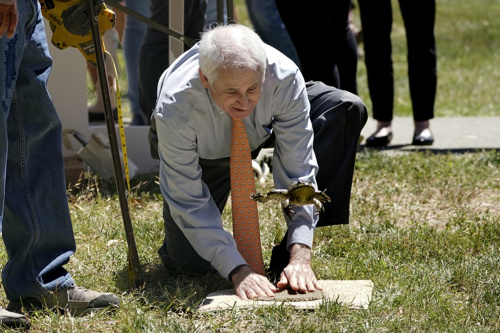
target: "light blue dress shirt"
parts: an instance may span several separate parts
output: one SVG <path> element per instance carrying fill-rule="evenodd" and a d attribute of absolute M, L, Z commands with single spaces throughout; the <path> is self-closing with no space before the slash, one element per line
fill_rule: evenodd
<path fill-rule="evenodd" d="M 198 159 L 217 159 L 230 157 L 231 117 L 213 102 L 209 92 L 202 84 L 199 75 L 199 47 L 195 45 L 181 56 L 162 74 L 158 86 L 158 98 L 154 114 L 157 128 L 160 163 L 160 189 L 169 206 L 172 217 L 199 255 L 211 263 L 223 277 L 227 277 L 231 270 L 245 262 L 237 250 L 235 242 L 230 233 L 224 230 L 221 215 L 209 192 L 208 188 L 201 178 L 202 171 Z M 276 138 L 273 161 L 273 175 L 276 188 L 287 188 L 295 180 L 310 181 L 316 186 L 317 163 L 313 148 L 313 130 L 309 116 L 310 106 L 304 80 L 296 65 L 277 50 L 266 45 L 267 63 L 262 95 L 254 111 L 244 121 L 251 149 L 256 150 L 274 132 Z M 284 215 L 289 231 L 287 244 L 301 243 L 311 247 L 317 218 L 314 205 L 295 208 L 291 219 Z"/>

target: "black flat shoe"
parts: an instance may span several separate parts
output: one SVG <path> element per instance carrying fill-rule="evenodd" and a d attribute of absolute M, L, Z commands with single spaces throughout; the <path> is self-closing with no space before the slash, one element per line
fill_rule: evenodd
<path fill-rule="evenodd" d="M 365 145 L 368 147 L 384 147 L 388 145 L 391 141 L 393 137 L 392 131 L 388 134 L 389 135 L 376 137 L 375 134 L 371 135 L 366 141 Z"/>
<path fill-rule="evenodd" d="M 434 137 L 433 137 L 432 133 L 429 135 L 424 135 L 418 134 L 420 135 L 414 135 L 412 143 L 412 145 L 423 146 L 432 145 L 434 141 Z"/>

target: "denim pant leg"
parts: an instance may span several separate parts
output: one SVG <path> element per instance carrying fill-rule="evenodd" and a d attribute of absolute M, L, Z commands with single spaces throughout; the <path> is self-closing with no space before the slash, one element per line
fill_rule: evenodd
<path fill-rule="evenodd" d="M 212 24 L 216 24 L 218 22 L 217 7 L 217 0 L 207 0 L 207 5 L 205 19 L 205 28 L 209 28 Z"/>
<path fill-rule="evenodd" d="M 168 41 L 169 37 L 165 34 L 151 27 L 148 27 L 140 52 L 139 69 L 139 105 L 144 118 L 150 125 L 150 120 L 155 106 L 157 95 L 157 86 L 160 77 L 169 65 L 169 45 Z M 194 39 L 198 40 L 205 23 L 206 0 L 184 0 L 184 21 L 185 35 Z M 151 19 L 163 25 L 168 26 L 169 20 L 169 2 L 164 0 L 150 0 Z M 185 45 L 185 51 L 190 47 Z"/>
<path fill-rule="evenodd" d="M 46 36 L 38 1 L 34 0 L 21 0 L 17 2 L 20 17 L 15 36 L 9 40 L 5 36 L 1 38 L 1 81 L 6 90 L 2 89 L 2 107 L 0 113 L 0 180 L 0 202 L 4 203 L 2 215 L 3 237 L 9 259 L 2 271 L 3 285 L 8 299 L 11 300 L 48 293 L 53 290 L 66 288 L 75 282 L 63 267 L 68 261 L 76 249 L 67 201 L 62 153 L 61 124 L 48 93 L 46 85 L 52 62 L 48 50 Z"/>
<path fill-rule="evenodd" d="M 146 33 L 147 25 L 131 16 L 126 16 L 123 45 L 127 71 L 128 93 L 127 93 L 133 115 L 143 117 L 139 107 L 138 94 L 138 76 L 139 56 L 142 43 Z M 148 1 L 142 0 L 125 0 L 125 3 L 128 8 L 144 16 L 149 17 L 149 5 Z"/>

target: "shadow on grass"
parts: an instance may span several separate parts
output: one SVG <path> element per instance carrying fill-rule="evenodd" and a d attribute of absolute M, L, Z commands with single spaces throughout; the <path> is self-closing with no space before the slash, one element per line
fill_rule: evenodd
<path fill-rule="evenodd" d="M 115 180 L 105 180 L 97 174 L 89 172 L 85 172 L 80 175 L 78 180 L 75 184 L 71 184 L 69 189 L 67 190 L 68 194 L 75 196 L 88 196 L 93 197 L 99 195 L 106 197 L 117 195 L 117 188 Z M 158 176 L 155 172 L 154 174 L 148 174 L 138 175 L 129 181 L 132 195 L 135 198 L 147 198 L 153 196 L 161 196 L 161 192 L 159 186 L 159 181 Z"/>
<path fill-rule="evenodd" d="M 161 308 L 167 311 L 171 311 L 188 312 L 192 310 L 197 309 L 202 302 L 209 293 L 220 290 L 233 288 L 232 284 L 228 281 L 224 279 L 214 270 L 208 270 L 203 273 L 195 273 L 182 271 L 169 271 L 160 263 L 149 263 L 140 265 L 141 267 L 144 283 L 142 289 L 133 289 L 129 276 L 129 268 L 125 267 L 117 273 L 116 283 L 117 289 L 123 292 L 130 292 L 138 295 L 137 299 L 145 306 Z"/>

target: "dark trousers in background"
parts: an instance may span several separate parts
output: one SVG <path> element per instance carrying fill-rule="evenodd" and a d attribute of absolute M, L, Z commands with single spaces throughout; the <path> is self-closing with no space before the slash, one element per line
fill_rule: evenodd
<path fill-rule="evenodd" d="M 318 226 L 324 226 L 349 223 L 349 207 L 356 152 L 360 133 L 367 120 L 367 110 L 360 98 L 351 93 L 328 86 L 320 82 L 308 82 L 307 87 L 309 99 L 311 103 L 311 119 L 314 131 L 314 149 L 319 165 L 319 171 L 317 177 L 318 189 L 327 189 L 326 193 L 332 198 L 332 202 L 325 205 L 325 211 L 318 222 Z M 210 267 L 210 263 L 198 255 L 171 217 L 168 205 L 164 200 L 164 213 L 165 237 L 163 245 L 159 250 L 159 254 L 166 267 L 174 270 L 181 269 L 191 271 L 201 271 Z M 222 213 L 230 193 L 229 157 L 224 159 L 210 160 L 200 160 L 202 171 L 202 179 L 207 185 L 213 199 Z M 287 266 L 286 234 L 281 246 L 285 249 L 281 265 Z M 262 148 L 271 147 L 275 140 L 271 137 Z M 256 157 L 259 151 L 255 151 L 251 154 Z"/>
<path fill-rule="evenodd" d="M 303 74 L 306 81 L 320 81 L 328 85 L 357 94 L 357 65 L 358 59 L 356 38 L 349 27 L 348 17 L 351 6 L 351 0 L 324 0 L 296 5 L 287 0 L 275 0 L 278 10 L 295 47 L 299 57 Z"/>
<path fill-rule="evenodd" d="M 408 55 L 408 70 L 410 93 L 413 109 L 414 120 L 421 121 L 432 119 L 434 115 L 434 105 L 437 86 L 437 64 L 436 49 L 434 33 L 435 13 L 435 0 L 398 0 L 406 32 Z M 367 71 L 369 91 L 373 107 L 373 118 L 379 121 L 391 121 L 393 117 L 394 83 L 391 36 L 392 20 L 392 8 L 390 0 L 358 0 L 364 41 L 365 60 Z"/>

